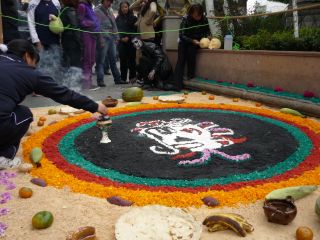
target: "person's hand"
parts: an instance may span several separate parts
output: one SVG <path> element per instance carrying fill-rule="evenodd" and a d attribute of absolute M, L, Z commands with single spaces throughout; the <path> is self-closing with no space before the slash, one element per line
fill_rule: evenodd
<path fill-rule="evenodd" d="M 49 14 L 49 21 L 55 20 L 56 18 L 56 16 L 52 14 Z"/>
<path fill-rule="evenodd" d="M 42 46 L 41 42 L 37 42 L 36 44 L 35 42 L 36 47 L 39 51 L 43 50 L 43 44 Z"/>
<path fill-rule="evenodd" d="M 154 70 L 150 71 L 150 73 L 148 75 L 148 79 L 152 81 L 153 79 L 154 81 L 155 71 L 156 70 Z"/>
<path fill-rule="evenodd" d="M 100 103 L 98 104 L 98 108 L 97 112 L 101 113 L 103 115 L 107 115 L 108 113 L 108 109 L 104 104 Z"/>
<path fill-rule="evenodd" d="M 123 43 L 124 41 L 125 43 L 129 41 L 129 38 L 127 37 L 125 37 L 121 39 Z"/>
<path fill-rule="evenodd" d="M 195 45 L 199 45 L 201 43 L 197 40 L 192 40 L 192 43 Z"/>

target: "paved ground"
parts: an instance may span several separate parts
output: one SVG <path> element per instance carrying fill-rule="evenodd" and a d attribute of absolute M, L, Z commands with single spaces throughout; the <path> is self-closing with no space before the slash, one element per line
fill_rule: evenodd
<path fill-rule="evenodd" d="M 122 93 L 124 89 L 130 87 L 135 86 L 139 86 L 137 85 L 126 84 L 124 85 L 116 85 L 114 84 L 112 76 L 106 74 L 105 79 L 106 87 L 98 89 L 99 90 L 93 91 L 82 91 L 81 93 L 97 101 L 101 100 L 107 97 L 108 96 L 110 96 L 117 99 L 121 98 Z M 38 97 L 28 96 L 24 101 L 22 104 L 27 106 L 31 108 L 40 107 L 45 107 L 50 106 L 59 105 L 59 103 L 57 103 L 50 99 L 40 96 Z M 175 92 L 169 91 L 144 91 L 146 97 L 147 96 L 162 95 L 168 94 L 172 94 Z M 96 76 L 93 76 L 94 81 L 95 83 L 95 80 Z"/>

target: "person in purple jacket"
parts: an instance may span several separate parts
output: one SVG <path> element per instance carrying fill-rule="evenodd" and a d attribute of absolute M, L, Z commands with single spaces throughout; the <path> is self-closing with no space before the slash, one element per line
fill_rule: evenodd
<path fill-rule="evenodd" d="M 83 54 L 83 72 L 84 76 L 83 85 L 83 89 L 93 89 L 97 87 L 92 85 L 92 68 L 95 62 L 96 54 L 96 46 L 97 34 L 93 34 L 100 31 L 100 26 L 97 18 L 93 10 L 92 0 L 81 0 L 78 6 L 77 11 L 79 19 L 79 23 L 81 30 L 90 31 L 88 32 L 82 32 L 81 35 L 82 40 L 84 49 Z"/>

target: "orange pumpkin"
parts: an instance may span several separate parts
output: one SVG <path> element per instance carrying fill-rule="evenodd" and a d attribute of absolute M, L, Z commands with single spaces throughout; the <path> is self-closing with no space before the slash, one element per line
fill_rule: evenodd
<path fill-rule="evenodd" d="M 306 227 L 302 226 L 304 227 L 299 227 L 296 231 L 296 239 L 299 240 L 312 240 L 313 238 L 313 234 L 312 230 L 308 227 Z"/>
<path fill-rule="evenodd" d="M 213 95 L 211 95 L 207 98 L 210 100 L 214 100 L 215 98 L 215 96 Z"/>
<path fill-rule="evenodd" d="M 39 118 L 39 121 L 46 121 L 46 117 L 43 116 Z"/>
<path fill-rule="evenodd" d="M 19 196 L 22 198 L 30 198 L 33 194 L 33 192 L 31 188 L 25 187 L 23 187 L 19 189 Z"/>
<path fill-rule="evenodd" d="M 37 123 L 37 126 L 42 127 L 40 126 L 44 126 L 44 121 L 40 121 L 40 119 Z"/>

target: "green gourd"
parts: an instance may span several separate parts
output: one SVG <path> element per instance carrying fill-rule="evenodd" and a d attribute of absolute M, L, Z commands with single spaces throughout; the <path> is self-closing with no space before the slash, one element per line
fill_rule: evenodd
<path fill-rule="evenodd" d="M 138 87 L 133 87 L 125 89 L 123 93 L 122 94 L 122 99 L 126 102 L 139 102 L 143 98 L 144 94 L 142 89 Z"/>
<path fill-rule="evenodd" d="M 63 32 L 64 31 L 64 27 L 62 22 L 60 18 L 61 17 L 59 17 L 52 15 L 51 16 L 51 20 L 49 24 L 49 27 L 50 31 L 56 34 L 59 34 Z"/>
<path fill-rule="evenodd" d="M 34 164 L 38 167 L 42 166 L 41 165 L 40 161 L 41 161 L 43 154 L 43 153 L 40 147 L 36 147 L 34 148 L 33 148 L 30 154 L 31 159 Z"/>
<path fill-rule="evenodd" d="M 289 196 L 290 196 L 295 200 L 297 200 L 304 197 L 308 195 L 317 189 L 317 186 L 309 185 L 307 186 L 303 186 L 289 187 L 275 190 L 266 195 L 266 199 L 268 200 L 273 199 L 285 199 Z"/>

